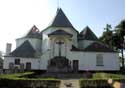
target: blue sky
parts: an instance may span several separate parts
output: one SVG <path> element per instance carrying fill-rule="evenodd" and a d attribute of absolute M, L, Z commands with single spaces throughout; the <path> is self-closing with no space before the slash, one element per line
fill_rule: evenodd
<path fill-rule="evenodd" d="M 15 40 L 17 38 L 19 38 L 26 34 L 34 24 L 41 30 L 48 26 L 48 25 L 52 20 L 56 13 L 57 7 L 57 0 L 0 0 L 0 31 L 1 29 L 0 36 L 0 50 L 5 51 L 6 46 L 5 48 L 7 42 L 14 44 L 12 48 L 14 49 L 16 45 Z M 111 24 L 113 28 L 122 20 L 125 19 L 125 9 L 124 11 L 125 5 L 124 6 L 125 0 L 60 0 L 59 3 L 59 7 L 61 7 L 66 15 L 68 17 L 70 21 L 77 30 L 80 31 L 86 26 L 88 25 L 92 30 L 98 37 L 101 36 L 101 35 L 106 24 Z"/>
<path fill-rule="evenodd" d="M 80 31 L 81 30 L 87 25 L 91 27 L 94 32 L 95 32 L 97 36 L 100 36 L 103 30 L 103 29 L 107 23 L 112 25 L 113 27 L 118 24 L 121 20 L 125 18 L 125 0 L 62 0 L 62 1 L 60 0 L 60 6 L 64 11 L 72 23 L 76 28 L 76 29 Z M 54 6 L 55 1 L 53 4 L 52 2 L 52 7 L 56 8 L 56 6 Z"/>

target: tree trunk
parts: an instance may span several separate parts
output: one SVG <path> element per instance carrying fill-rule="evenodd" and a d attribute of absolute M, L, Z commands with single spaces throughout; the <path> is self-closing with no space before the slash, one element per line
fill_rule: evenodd
<path fill-rule="evenodd" d="M 122 66 L 124 69 L 124 57 L 123 48 L 121 49 L 122 59 Z"/>
<path fill-rule="evenodd" d="M 122 47 L 121 51 L 122 57 L 122 66 L 124 70 L 124 36 L 122 36 Z"/>

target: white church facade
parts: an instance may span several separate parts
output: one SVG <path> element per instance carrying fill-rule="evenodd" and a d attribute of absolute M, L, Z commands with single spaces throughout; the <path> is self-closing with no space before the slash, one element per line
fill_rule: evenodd
<path fill-rule="evenodd" d="M 106 45 L 99 41 L 99 40 L 96 36 L 88 26 L 83 29 L 80 33 L 75 29 L 61 9 L 58 9 L 55 17 L 52 23 L 45 29 L 41 31 L 35 26 L 33 26 L 26 36 L 16 39 L 16 49 L 13 51 L 11 51 L 11 45 L 7 43 L 7 48 L 6 50 L 7 52 L 4 58 L 4 69 L 14 69 L 35 70 L 44 70 L 52 72 L 62 72 L 83 71 L 87 70 L 92 71 L 116 71 L 120 69 L 119 61 L 118 56 L 119 58 L 118 52 L 117 52 L 110 48 Z"/>

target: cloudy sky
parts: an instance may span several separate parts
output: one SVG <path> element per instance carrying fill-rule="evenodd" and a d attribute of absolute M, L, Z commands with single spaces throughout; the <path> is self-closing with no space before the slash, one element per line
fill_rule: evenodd
<path fill-rule="evenodd" d="M 65 14 L 66 14 L 70 21 L 78 31 L 81 31 L 84 27 L 88 25 L 98 37 L 102 34 L 103 28 L 104 28 L 106 24 L 111 24 L 114 29 L 114 26 L 118 24 L 121 20 L 125 19 L 125 0 L 60 0 L 59 3 L 60 4 L 57 4 L 57 0 L 0 0 L 0 44 L 0 50 L 4 51 L 5 53 L 6 44 L 7 42 L 13 44 L 12 49 L 14 49 L 16 45 L 15 40 L 17 38 L 19 38 L 26 34 L 30 29 L 33 25 L 35 25 L 41 30 L 42 30 L 47 27 L 52 20 L 56 13 L 57 7 L 61 7 Z"/>

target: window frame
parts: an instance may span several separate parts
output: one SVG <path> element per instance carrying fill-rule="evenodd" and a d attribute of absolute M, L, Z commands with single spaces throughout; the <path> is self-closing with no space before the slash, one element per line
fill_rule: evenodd
<path fill-rule="evenodd" d="M 104 66 L 104 62 L 103 55 L 101 54 L 97 54 L 96 57 L 96 66 Z"/>
<path fill-rule="evenodd" d="M 16 58 L 14 63 L 16 64 L 14 65 L 20 65 L 20 59 L 18 58 Z"/>

